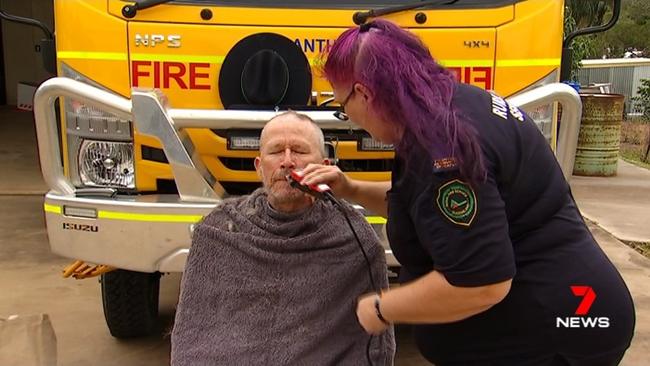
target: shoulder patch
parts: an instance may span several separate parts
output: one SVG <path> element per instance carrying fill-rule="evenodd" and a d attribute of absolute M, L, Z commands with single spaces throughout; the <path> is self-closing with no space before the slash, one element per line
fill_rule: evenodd
<path fill-rule="evenodd" d="M 475 218 L 477 210 L 477 200 L 474 190 L 467 184 L 457 179 L 454 179 L 442 185 L 438 190 L 438 194 L 436 200 L 437 205 L 442 214 L 452 223 L 462 226 L 469 227 Z"/>
<path fill-rule="evenodd" d="M 433 165 L 433 169 L 434 173 L 436 173 L 448 171 L 456 169 L 456 162 L 454 158 L 452 157 L 448 157 L 446 158 L 438 159 L 434 160 Z"/>

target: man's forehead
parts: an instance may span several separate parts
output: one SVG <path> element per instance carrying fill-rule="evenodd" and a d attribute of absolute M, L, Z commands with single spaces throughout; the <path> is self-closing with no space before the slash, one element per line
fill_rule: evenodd
<path fill-rule="evenodd" d="M 279 134 L 275 135 L 269 136 L 262 142 L 262 147 L 267 146 L 306 146 L 315 145 L 315 141 L 306 136 L 299 134 Z"/>
<path fill-rule="evenodd" d="M 267 123 L 262 132 L 262 140 L 267 140 L 263 142 L 268 142 L 289 137 L 295 139 L 311 141 L 316 135 L 315 127 L 310 122 L 287 116 L 287 117 L 276 118 Z"/>
<path fill-rule="evenodd" d="M 311 122 L 289 115 L 272 119 L 266 124 L 264 128 L 265 131 L 296 131 L 313 130 L 314 128 L 311 123 Z"/>

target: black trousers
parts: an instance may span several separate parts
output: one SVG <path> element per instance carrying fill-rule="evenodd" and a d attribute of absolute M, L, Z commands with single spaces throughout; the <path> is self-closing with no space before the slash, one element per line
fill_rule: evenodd
<path fill-rule="evenodd" d="M 593 355 L 585 355 L 583 356 L 554 354 L 548 355 L 532 355 L 525 357 L 514 359 L 493 360 L 488 362 L 470 363 L 464 362 L 460 364 L 456 363 L 446 364 L 448 363 L 436 363 L 435 366 L 526 366 L 614 366 L 619 365 L 625 353 L 626 349 L 621 350 L 610 351 Z"/>

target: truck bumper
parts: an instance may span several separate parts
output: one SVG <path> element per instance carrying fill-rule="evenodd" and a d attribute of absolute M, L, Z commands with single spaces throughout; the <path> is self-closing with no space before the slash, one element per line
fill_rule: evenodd
<path fill-rule="evenodd" d="M 177 195 L 117 196 L 109 198 L 92 198 L 64 196 L 50 191 L 45 198 L 44 208 L 50 245 L 53 252 L 62 256 L 99 264 L 105 264 L 124 269 L 145 272 L 182 272 L 185 265 L 191 242 L 191 237 L 194 226 L 215 207 L 216 203 L 190 203 L 181 201 Z M 389 266 L 399 266 L 386 241 L 384 220 L 378 217 L 367 217 L 385 249 Z"/>

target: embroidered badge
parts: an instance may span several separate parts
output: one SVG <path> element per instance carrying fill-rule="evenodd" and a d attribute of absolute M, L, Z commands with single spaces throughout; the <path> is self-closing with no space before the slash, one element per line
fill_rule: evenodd
<path fill-rule="evenodd" d="M 443 215 L 450 221 L 455 224 L 469 227 L 476 215 L 477 207 L 477 201 L 475 193 L 471 187 L 458 179 L 454 179 L 446 183 L 439 188 L 436 201 L 439 208 Z"/>
<path fill-rule="evenodd" d="M 447 158 L 437 159 L 433 161 L 434 173 L 452 170 L 452 169 L 456 168 L 456 162 L 454 158 L 453 157 L 449 157 Z"/>

